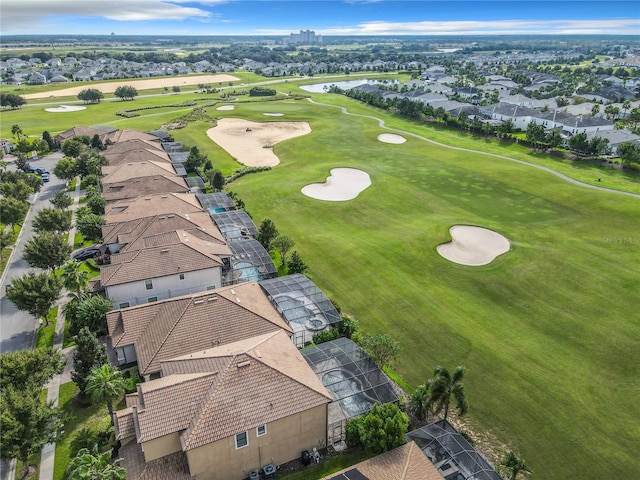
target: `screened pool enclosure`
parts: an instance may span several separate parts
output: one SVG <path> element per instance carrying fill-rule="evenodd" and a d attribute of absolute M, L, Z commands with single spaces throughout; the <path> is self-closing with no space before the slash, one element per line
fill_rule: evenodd
<path fill-rule="evenodd" d="M 358 345 L 346 338 L 340 338 L 312 347 L 301 350 L 302 355 L 326 388 L 331 391 L 336 400 L 329 405 L 329 416 L 328 423 L 333 424 L 354 418 L 367 412 L 376 404 L 381 404 L 397 402 L 398 398 L 388 378 Z"/>
<path fill-rule="evenodd" d="M 341 318 L 334 306 L 324 294 L 312 281 L 302 274 L 295 274 L 261 281 L 260 284 L 267 294 L 270 300 L 294 331 L 292 339 L 297 347 L 301 348 L 305 345 L 312 342 L 312 338 L 314 334 L 330 327 L 338 327 L 341 322 Z"/>
<path fill-rule="evenodd" d="M 233 210 L 214 213 L 209 214 L 224 237 L 229 242 L 243 240 L 247 238 L 254 237 L 257 233 L 257 228 L 247 213 L 242 210 Z"/>
<path fill-rule="evenodd" d="M 233 253 L 228 261 L 228 266 L 225 258 L 225 267 L 223 271 L 223 285 L 231 285 L 251 281 L 258 281 L 273 278 L 277 276 L 277 269 L 271 258 L 265 248 L 256 239 L 250 238 L 243 241 L 231 242 L 228 245 Z"/>
<path fill-rule="evenodd" d="M 198 193 L 196 196 L 203 209 L 207 210 L 211 213 L 218 213 L 233 210 L 235 210 L 235 205 L 233 200 L 227 193 L 221 192 L 214 192 L 212 193 Z"/>
<path fill-rule="evenodd" d="M 413 439 L 446 480 L 502 480 L 502 478 L 485 458 L 446 420 L 442 420 L 413 431 L 407 434 L 408 441 Z"/>

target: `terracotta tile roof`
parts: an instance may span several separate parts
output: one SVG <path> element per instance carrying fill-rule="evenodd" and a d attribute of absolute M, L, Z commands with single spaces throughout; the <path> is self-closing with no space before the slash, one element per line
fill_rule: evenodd
<path fill-rule="evenodd" d="M 125 397 L 125 402 L 127 407 L 137 406 L 138 402 L 138 396 L 137 391 L 136 393 L 126 394 Z"/>
<path fill-rule="evenodd" d="M 155 195 L 165 193 L 186 193 L 190 191 L 190 188 L 182 177 L 163 176 L 157 175 L 157 176 L 137 178 L 121 182 L 103 185 L 103 191 L 100 193 L 107 203 L 111 203 L 126 199 L 130 199 L 142 196 Z"/>
<path fill-rule="evenodd" d="M 166 214 L 183 214 L 195 212 L 201 212 L 202 208 L 195 195 L 188 193 L 168 193 L 161 195 L 153 195 L 124 200 L 110 204 L 106 207 L 104 218 L 106 223 L 109 224 L 125 222 L 151 216 Z"/>
<path fill-rule="evenodd" d="M 207 212 L 200 211 L 187 214 L 166 214 L 146 217 L 128 222 L 104 226 L 102 232 L 104 244 L 120 243 L 124 250 L 132 250 L 139 249 L 144 237 L 174 231 L 181 229 L 191 231 L 195 236 L 194 229 L 202 230 L 200 237 L 212 241 L 216 240 L 225 244 L 224 238 Z"/>
<path fill-rule="evenodd" d="M 161 233 L 156 235 L 147 236 L 142 239 L 144 248 L 149 248 L 157 246 L 166 246 L 181 243 L 187 245 L 200 252 L 211 255 L 222 256 L 232 256 L 232 251 L 224 241 L 210 241 L 206 236 L 199 234 L 197 230 L 184 230 L 180 229 L 172 232 Z"/>
<path fill-rule="evenodd" d="M 77 136 L 87 136 L 91 139 L 96 134 L 104 141 L 107 136 L 108 132 L 107 131 L 96 128 L 84 126 L 75 126 L 56 135 L 56 139 L 62 142 Z"/>
<path fill-rule="evenodd" d="M 347 480 L 354 477 L 349 477 L 349 472 L 355 469 L 369 480 L 443 480 L 442 476 L 426 457 L 413 440 L 404 445 L 330 475 L 322 480 Z"/>
<path fill-rule="evenodd" d="M 153 141 L 138 139 L 131 139 L 125 141 L 114 144 L 108 145 L 105 151 L 103 151 L 103 155 L 108 154 L 122 153 L 134 150 L 148 149 L 157 150 L 163 151 L 161 144 L 156 141 L 158 140 Z"/>
<path fill-rule="evenodd" d="M 160 162 L 171 163 L 169 156 L 166 152 L 156 149 L 144 148 L 146 149 L 132 150 L 126 152 L 116 153 L 110 153 L 105 150 L 102 154 L 107 160 L 109 166 L 115 166 L 128 163 L 155 161 Z"/>
<path fill-rule="evenodd" d="M 291 334 L 292 330 L 274 308 L 256 281 L 243 284 L 142 305 L 108 312 L 107 323 L 113 347 L 121 347 L 134 344 L 136 350 L 139 371 L 144 375 L 160 371 L 160 362 L 181 355 L 210 348 L 211 346 L 231 343 L 250 336 L 274 331 L 283 330 Z M 220 369 L 216 366 L 211 371 Z"/>
<path fill-rule="evenodd" d="M 188 429 L 181 434 L 182 448 L 186 451 L 230 436 L 236 433 L 329 403 L 332 399 L 330 394 L 316 377 L 286 333 L 281 331 L 263 335 L 163 362 L 163 373 L 166 365 L 167 371 L 194 370 L 202 366 L 208 358 L 214 361 L 226 361 L 226 368 L 220 373 L 221 377 L 192 421 Z"/>
<path fill-rule="evenodd" d="M 176 174 L 173 165 L 165 162 L 149 161 L 126 163 L 118 165 L 109 165 L 101 167 L 102 176 L 99 181 L 104 185 L 123 182 L 137 178 L 158 176 L 177 177 L 183 179 Z"/>
<path fill-rule="evenodd" d="M 119 454 L 123 459 L 122 465 L 126 470 L 128 480 L 192 480 L 189 470 L 186 454 L 182 451 L 162 457 L 147 463 L 144 458 L 144 454 L 140 445 L 135 442 L 132 442 L 119 449 Z"/>
<path fill-rule="evenodd" d="M 117 441 L 135 436 L 136 432 L 134 422 L 133 408 L 130 407 L 125 409 L 114 412 L 114 419 L 115 437 Z"/>
<path fill-rule="evenodd" d="M 150 142 L 154 142 L 159 144 L 159 138 L 153 135 L 135 130 L 131 129 L 125 129 L 123 130 L 118 130 L 109 134 L 107 137 L 107 141 L 111 143 L 118 143 L 136 139 L 139 140 L 145 140 Z"/>
<path fill-rule="evenodd" d="M 165 245 L 112 255 L 110 265 L 103 266 L 100 271 L 100 282 L 103 287 L 118 285 L 149 279 L 218 267 L 222 267 L 222 261 L 219 256 L 206 250 L 202 251 L 197 249 L 201 246 L 195 243 L 180 242 L 169 245 Z M 222 248 L 221 244 L 216 246 Z"/>
<path fill-rule="evenodd" d="M 138 391 L 143 403 L 131 409 L 136 411 L 136 417 L 140 433 L 137 437 L 138 444 L 144 442 L 186 429 L 210 390 L 220 381 L 220 375 L 216 372 L 208 372 L 204 373 L 196 373 L 171 375 L 152 381 L 142 383 L 138 385 Z"/>

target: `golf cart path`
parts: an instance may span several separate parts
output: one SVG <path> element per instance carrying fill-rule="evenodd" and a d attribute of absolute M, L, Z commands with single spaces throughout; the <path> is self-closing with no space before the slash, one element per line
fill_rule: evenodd
<path fill-rule="evenodd" d="M 318 105 L 339 108 L 343 114 L 376 120 L 381 128 L 397 133 L 413 137 L 441 147 L 503 159 L 538 169 L 547 172 L 572 184 L 582 187 L 617 194 L 640 198 L 640 194 L 603 187 L 589 184 L 579 181 L 559 172 L 549 168 L 525 161 L 498 154 L 444 144 L 410 132 L 385 126 L 385 121 L 377 117 L 368 115 L 351 113 L 345 107 L 318 102 L 310 98 L 306 99 L 312 103 Z"/>

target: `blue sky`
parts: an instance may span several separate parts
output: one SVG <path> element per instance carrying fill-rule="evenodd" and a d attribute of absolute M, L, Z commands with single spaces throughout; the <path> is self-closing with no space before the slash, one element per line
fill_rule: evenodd
<path fill-rule="evenodd" d="M 513 0 L 486 1 L 430 0 L 397 1 L 383 0 L 261 0 L 255 1 L 229 0 L 0 0 L 1 31 L 3 35 L 20 34 L 109 34 L 113 32 L 122 35 L 285 35 L 303 29 L 310 29 L 324 35 L 392 35 L 565 34 L 617 34 L 640 35 L 640 0 L 613 1 L 609 0 L 541 0 L 535 1 Z"/>

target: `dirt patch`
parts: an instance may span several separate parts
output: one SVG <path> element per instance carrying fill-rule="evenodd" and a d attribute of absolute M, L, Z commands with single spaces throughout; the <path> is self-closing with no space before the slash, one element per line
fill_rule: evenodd
<path fill-rule="evenodd" d="M 120 86 L 132 86 L 139 90 L 144 90 L 168 87 L 181 86 L 186 86 L 215 83 L 238 81 L 240 78 L 225 74 L 218 75 L 205 75 L 181 77 L 168 77 L 138 80 L 130 79 L 132 80 L 95 84 L 85 83 L 81 86 L 52 91 L 22 95 L 26 100 L 56 97 L 76 96 L 81 91 L 87 88 L 94 88 L 99 90 L 103 93 L 113 93 Z"/>
<path fill-rule="evenodd" d="M 241 163 L 248 166 L 276 166 L 281 162 L 271 148 L 276 144 L 283 141 L 310 133 L 311 128 L 308 122 L 255 122 L 237 118 L 224 118 L 219 120 L 217 126 L 207 130 L 207 136 L 220 146 Z"/>

